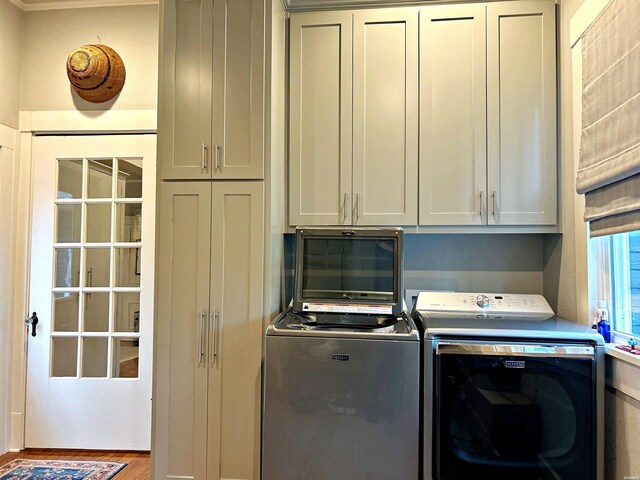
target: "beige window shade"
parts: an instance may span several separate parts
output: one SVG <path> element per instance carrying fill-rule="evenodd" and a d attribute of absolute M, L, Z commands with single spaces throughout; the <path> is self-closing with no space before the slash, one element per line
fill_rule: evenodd
<path fill-rule="evenodd" d="M 640 229 L 640 0 L 613 0 L 583 36 L 583 53 L 582 132 L 579 165 L 577 174 L 576 189 L 579 194 L 585 194 L 586 205 L 584 219 L 589 222 L 592 237 L 624 232 Z"/>

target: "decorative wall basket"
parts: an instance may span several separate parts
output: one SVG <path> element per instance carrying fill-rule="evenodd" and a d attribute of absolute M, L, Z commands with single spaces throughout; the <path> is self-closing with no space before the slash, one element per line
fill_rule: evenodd
<path fill-rule="evenodd" d="M 125 81 L 126 73 L 124 64 L 120 56 L 111 48 L 105 45 L 95 44 L 97 45 L 85 45 L 71 52 L 67 60 L 67 74 L 73 88 L 78 95 L 85 100 L 94 103 L 101 103 L 109 100 L 116 96 L 123 88 Z"/>

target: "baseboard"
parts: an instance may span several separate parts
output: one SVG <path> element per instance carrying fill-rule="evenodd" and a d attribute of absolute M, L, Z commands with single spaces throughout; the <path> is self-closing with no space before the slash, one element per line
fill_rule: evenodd
<path fill-rule="evenodd" d="M 9 452 L 18 452 L 22 450 L 24 443 L 23 435 L 24 427 L 24 417 L 23 413 L 19 412 L 11 412 L 11 436 L 9 446 Z"/>

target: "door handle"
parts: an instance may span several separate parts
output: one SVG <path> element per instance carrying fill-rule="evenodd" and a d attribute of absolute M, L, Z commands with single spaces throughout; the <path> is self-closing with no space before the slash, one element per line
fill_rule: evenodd
<path fill-rule="evenodd" d="M 348 195 L 345 191 L 343 198 L 343 222 L 346 222 L 347 218 L 347 207 Z"/>
<path fill-rule="evenodd" d="M 479 210 L 479 214 L 481 218 L 482 221 L 483 217 L 483 201 L 484 193 L 482 190 L 479 195 L 479 199 L 480 205 Z"/>
<path fill-rule="evenodd" d="M 207 152 L 208 148 L 204 141 L 201 145 L 201 170 L 206 172 L 208 169 L 208 165 L 207 156 L 208 158 Z"/>
<path fill-rule="evenodd" d="M 496 191 L 492 191 L 492 216 L 495 217 L 496 215 Z"/>
<path fill-rule="evenodd" d="M 218 143 L 216 143 L 215 162 L 214 169 L 218 171 L 222 170 L 221 169 L 221 160 L 222 146 Z"/>
<path fill-rule="evenodd" d="M 199 318 L 198 333 L 198 350 L 199 348 L 198 357 L 198 365 L 202 364 L 204 360 L 204 330 L 205 314 L 205 310 L 203 306 L 200 310 Z"/>
<path fill-rule="evenodd" d="M 31 316 L 25 319 L 25 323 L 27 326 L 31 325 L 31 336 L 36 337 L 36 327 L 39 321 L 36 312 L 33 312 Z"/>
<path fill-rule="evenodd" d="M 355 209 L 356 211 L 356 222 L 355 222 L 356 224 L 359 219 L 360 215 L 360 205 L 359 197 L 360 197 L 359 193 L 356 193 Z"/>
<path fill-rule="evenodd" d="M 217 346 L 218 316 L 218 312 L 216 307 L 214 307 L 213 312 L 211 316 L 210 336 L 210 363 L 212 367 L 215 365 L 217 357 Z"/>

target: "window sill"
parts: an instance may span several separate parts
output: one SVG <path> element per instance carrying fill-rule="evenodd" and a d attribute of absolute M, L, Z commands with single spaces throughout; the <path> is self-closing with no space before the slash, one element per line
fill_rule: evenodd
<path fill-rule="evenodd" d="M 619 349 L 615 348 L 615 344 L 611 343 L 606 345 L 606 354 L 617 359 L 631 364 L 639 368 L 640 368 L 640 355 L 634 355 Z"/>
<path fill-rule="evenodd" d="M 640 356 L 633 355 L 615 348 L 614 344 L 606 345 L 606 355 L 605 370 L 606 384 L 627 395 L 639 401 L 640 401 Z"/>

